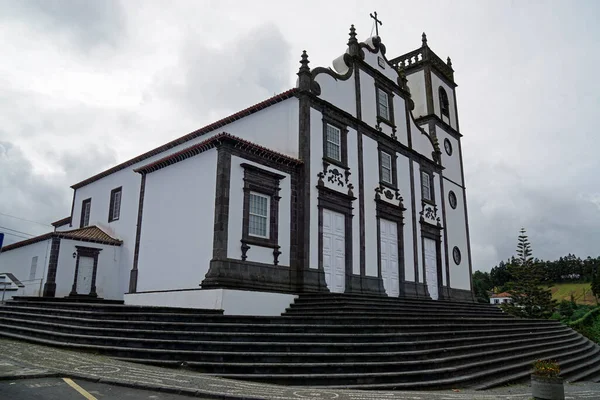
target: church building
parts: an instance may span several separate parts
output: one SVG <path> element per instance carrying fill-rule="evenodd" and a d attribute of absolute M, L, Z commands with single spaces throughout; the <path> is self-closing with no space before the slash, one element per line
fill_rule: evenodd
<path fill-rule="evenodd" d="M 117 299 L 129 304 L 224 309 L 226 314 L 279 315 L 293 300 L 298 292 L 326 292 L 473 302 L 468 219 L 454 74 L 450 59 L 443 61 L 429 47 L 424 33 L 420 47 L 401 56 L 389 57 L 379 35 L 359 43 L 352 25 L 347 42 L 329 68 L 311 68 L 306 51 L 301 56 L 296 87 L 172 141 L 73 185 L 73 199 L 70 216 L 56 222 L 54 232 L 3 247 L 0 257 L 0 275 L 10 273 L 25 286 L 12 288 L 12 295 Z"/>

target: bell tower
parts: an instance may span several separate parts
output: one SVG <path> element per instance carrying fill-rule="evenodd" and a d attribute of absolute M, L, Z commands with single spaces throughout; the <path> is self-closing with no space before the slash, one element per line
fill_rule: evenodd
<path fill-rule="evenodd" d="M 426 34 L 422 33 L 422 46 L 415 50 L 390 60 L 392 64 L 405 74 L 415 106 L 413 113 L 415 119 L 436 115 L 440 121 L 446 124 L 458 132 L 458 120 L 455 89 L 457 85 L 454 81 L 454 72 L 450 58 L 445 62 L 432 51 L 428 46 Z"/>

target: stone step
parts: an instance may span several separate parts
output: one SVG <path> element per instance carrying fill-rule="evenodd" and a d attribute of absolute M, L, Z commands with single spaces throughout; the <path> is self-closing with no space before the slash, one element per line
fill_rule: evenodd
<path fill-rule="evenodd" d="M 600 349 L 596 348 L 592 358 L 592 354 L 588 355 L 587 359 L 582 359 L 578 364 L 566 369 L 561 366 L 561 375 L 569 382 L 588 381 L 597 374 L 600 374 Z"/>
<path fill-rule="evenodd" d="M 12 300 L 7 302 L 7 305 L 16 307 L 31 308 L 67 309 L 89 311 L 127 313 L 171 313 L 199 315 L 213 314 L 222 315 L 224 310 L 192 308 L 179 308 L 151 306 L 143 306 L 125 305 L 117 303 L 96 303 L 74 302 L 60 301 L 62 302 L 34 301 L 35 300 L 21 301 Z"/>
<path fill-rule="evenodd" d="M 480 357 L 486 358 L 491 354 L 514 351 L 515 346 L 513 342 L 486 343 L 477 345 L 448 347 L 440 349 L 409 351 L 394 351 L 384 350 L 368 352 L 360 352 L 351 348 L 345 351 L 333 352 L 333 346 L 312 347 L 287 344 L 281 345 L 261 343 L 250 346 L 246 343 L 237 346 L 229 342 L 219 346 L 214 342 L 210 342 L 204 347 L 196 343 L 190 343 L 187 349 L 181 349 L 186 343 L 170 341 L 161 341 L 149 339 L 129 339 L 121 337 L 114 337 L 68 334 L 8 325 L 4 325 L 1 333 L 94 347 L 99 349 L 109 349 L 110 355 L 131 358 L 194 361 L 199 359 L 207 361 L 220 362 L 302 363 L 319 361 L 329 363 L 352 362 L 361 362 L 406 361 L 407 369 L 419 369 L 427 365 L 423 360 L 434 360 L 442 355 L 448 360 L 455 361 Z M 577 342 L 582 338 L 575 333 L 569 333 L 546 338 L 541 338 L 520 341 L 524 344 L 518 349 L 532 349 Z M 118 349 L 117 353 L 113 355 L 113 349 Z M 476 349 L 480 353 L 473 353 Z M 436 363 L 442 363 L 437 359 Z"/>
<path fill-rule="evenodd" d="M 373 333 L 369 334 L 337 333 L 253 332 L 203 332 L 172 330 L 154 330 L 132 329 L 126 326 L 119 328 L 95 327 L 64 323 L 48 322 L 18 318 L 8 318 L 0 317 L 0 322 L 13 325 L 52 330 L 65 333 L 70 333 L 106 335 L 161 339 L 182 340 L 221 341 L 225 340 L 243 342 L 273 341 L 288 342 L 300 342 L 315 341 L 316 338 L 322 341 L 326 340 L 330 343 L 379 343 L 402 342 L 413 343 L 415 346 L 422 342 L 426 342 L 436 346 L 442 346 L 447 343 L 452 343 L 457 341 L 478 340 L 525 336 L 570 332 L 567 327 L 559 325 L 547 327 L 532 327 L 503 329 L 429 332 L 401 333 Z"/>
<path fill-rule="evenodd" d="M 406 311 L 417 311 L 450 312 L 458 312 L 472 314 L 476 314 L 480 313 L 485 314 L 500 314 L 505 315 L 501 309 L 497 307 L 492 307 L 479 309 L 467 308 L 458 308 L 436 307 L 432 306 L 424 307 L 417 307 L 413 304 L 386 304 L 368 303 L 343 301 L 343 302 L 333 303 L 293 303 L 286 309 L 290 311 L 297 310 L 326 310 L 345 309 L 368 310 L 376 309 L 381 310 Z"/>
<path fill-rule="evenodd" d="M 533 369 L 532 363 L 537 359 L 542 358 L 553 359 L 559 361 L 561 368 L 565 367 L 563 371 L 569 374 L 578 373 L 587 370 L 585 360 L 596 358 L 600 354 L 596 345 L 588 340 L 582 340 L 586 343 L 585 351 L 579 351 L 571 353 L 563 353 L 556 356 L 544 357 L 540 357 L 516 364 L 511 365 L 509 370 L 505 366 L 499 371 L 508 373 L 500 373 L 496 376 L 489 379 L 480 381 L 473 385 L 473 389 L 480 390 L 484 390 L 513 383 L 527 382 L 530 381 L 530 376 Z"/>
<path fill-rule="evenodd" d="M 477 303 L 457 303 L 440 301 L 424 300 L 417 300 L 386 297 L 365 298 L 365 299 L 350 297 L 339 297 L 328 295 L 316 297 L 307 297 L 301 294 L 292 304 L 300 306 L 306 306 L 310 305 L 319 306 L 328 306 L 340 304 L 378 306 L 403 306 L 425 308 L 439 308 L 449 310 L 465 309 L 466 310 L 496 310 L 501 312 L 500 308 L 494 305 Z"/>
<path fill-rule="evenodd" d="M 483 354 L 470 358 L 476 360 L 471 362 L 465 357 L 460 364 L 450 364 L 442 360 L 427 365 L 427 369 L 397 371 L 391 372 L 341 373 L 278 374 L 216 374 L 220 377 L 231 379 L 242 379 L 288 385 L 304 385 L 309 381 L 311 386 L 346 387 L 361 389 L 366 388 L 376 388 L 371 385 L 395 385 L 399 383 L 413 385 L 418 381 L 451 379 L 459 374 L 463 377 L 474 374 L 479 377 L 493 375 L 496 365 L 509 361 L 529 360 L 543 354 L 553 354 L 559 347 L 540 346 L 536 349 L 529 347 L 518 347 L 523 352 L 506 355 L 500 352 Z M 580 339 L 579 342 L 560 345 L 560 351 L 578 352 L 587 350 Z M 393 387 L 386 386 L 386 390 Z M 188 366 L 193 364 L 188 362 Z"/>
<path fill-rule="evenodd" d="M 342 308 L 333 308 L 328 310 L 316 309 L 286 309 L 284 316 L 361 316 L 367 315 L 371 316 L 394 317 L 425 317 L 434 319 L 448 317 L 448 312 L 411 310 L 413 311 L 395 310 L 363 309 Z M 502 319 L 513 318 L 512 316 L 501 313 L 466 313 L 458 311 L 451 314 L 455 317 L 474 318 L 485 318 Z"/>
<path fill-rule="evenodd" d="M 6 327 L 11 327 L 13 331 L 20 328 L 71 335 L 75 338 L 88 336 L 98 338 L 104 338 L 108 341 L 119 341 L 121 346 L 140 347 L 150 346 L 157 348 L 185 350 L 226 351 L 235 351 L 239 349 L 257 351 L 288 352 L 328 352 L 332 353 L 349 352 L 400 352 L 408 356 L 414 357 L 418 354 L 423 355 L 427 352 L 417 352 L 417 350 L 429 350 L 433 353 L 440 349 L 448 355 L 455 348 L 475 348 L 479 346 L 489 347 L 518 341 L 531 343 L 556 337 L 570 337 L 574 333 L 567 328 L 560 330 L 554 330 L 531 333 L 514 333 L 490 340 L 490 336 L 473 337 L 431 340 L 386 342 L 375 340 L 368 342 L 334 342 L 335 338 L 323 335 L 319 337 L 311 337 L 311 341 L 294 341 L 288 335 L 288 341 L 272 341 L 270 336 L 263 341 L 255 340 L 223 340 L 219 337 L 208 340 L 202 340 L 192 336 L 182 339 L 173 334 L 160 338 L 149 335 L 138 337 L 133 330 L 115 330 L 103 328 L 92 328 L 82 329 L 75 326 L 20 320 L 0 318 L 0 322 Z"/>
<path fill-rule="evenodd" d="M 51 309 L 31 307 L 25 308 L 5 305 L 0 308 L 0 313 L 4 311 L 26 311 L 28 314 L 62 316 L 85 318 L 91 318 L 101 320 L 114 320 L 125 319 L 130 322 L 135 321 L 178 322 L 192 323 L 205 322 L 234 322 L 238 324 L 266 323 L 329 324 L 388 324 L 392 323 L 398 325 L 442 323 L 454 323 L 461 324 L 466 323 L 487 325 L 498 323 L 498 318 L 482 317 L 473 317 L 455 316 L 451 314 L 442 317 L 414 316 L 405 317 L 391 316 L 336 315 L 330 316 L 324 315 L 302 316 L 283 316 L 271 317 L 249 316 L 219 315 L 210 314 L 202 315 L 155 313 L 145 313 L 128 314 L 109 312 L 99 312 L 64 309 Z M 510 324 L 514 326 L 531 323 L 536 320 L 516 319 L 510 319 Z M 538 323 L 553 323 L 551 322 L 541 321 Z"/>

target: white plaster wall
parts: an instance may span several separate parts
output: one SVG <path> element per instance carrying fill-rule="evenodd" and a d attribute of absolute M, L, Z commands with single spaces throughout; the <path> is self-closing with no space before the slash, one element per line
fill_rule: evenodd
<path fill-rule="evenodd" d="M 279 203 L 278 238 L 281 253 L 278 259 L 281 266 L 289 266 L 290 260 L 290 254 L 291 204 L 291 178 L 289 174 L 236 156 L 232 156 L 231 161 L 231 172 L 230 189 L 228 233 L 228 258 L 241 259 L 241 244 L 243 221 L 243 202 L 244 194 L 243 190 L 244 184 L 244 168 L 240 165 L 243 163 L 254 165 L 264 170 L 276 173 L 286 177 L 280 181 Z M 247 253 L 247 260 L 257 262 L 269 264 L 273 264 L 273 249 L 254 245 L 250 245 L 250 249 Z"/>
<path fill-rule="evenodd" d="M 337 79 L 326 73 L 320 73 L 315 78 L 321 89 L 321 93 L 319 97 L 352 115 L 356 117 L 356 107 L 355 82 L 354 73 L 346 80 Z"/>
<path fill-rule="evenodd" d="M 98 263 L 96 277 L 96 291 L 99 297 L 107 299 L 111 299 L 122 300 L 125 289 L 123 283 L 114 278 L 120 275 L 119 269 L 121 250 L 121 246 L 113 246 L 67 239 L 61 239 L 56 277 L 56 288 L 55 297 L 64 297 L 70 294 L 74 280 L 74 276 L 76 263 L 76 258 L 73 258 L 73 254 L 77 251 L 76 246 L 80 246 L 101 249 L 98 258 Z"/>
<path fill-rule="evenodd" d="M 450 287 L 454 288 L 470 290 L 469 256 L 467 244 L 466 225 L 464 202 L 464 192 L 462 188 L 445 179 L 444 184 L 445 193 L 444 198 L 446 209 L 446 227 L 448 238 L 448 245 L 450 269 Z M 462 258 L 460 265 L 455 264 L 452 257 L 452 250 L 456 245 L 460 250 Z M 448 199 L 448 194 L 451 189 L 457 196 L 457 209 L 451 209 Z"/>
<path fill-rule="evenodd" d="M 442 208 L 443 194 L 441 188 L 441 178 L 440 174 L 434 173 L 434 187 L 435 203 L 438 209 L 437 214 L 439 218 L 443 228 L 444 223 L 443 218 Z M 447 286 L 446 272 L 446 266 L 445 257 L 446 251 L 443 231 L 440 240 L 441 253 L 440 256 L 441 261 L 442 281 L 442 285 Z"/>
<path fill-rule="evenodd" d="M 395 121 L 394 122 L 396 126 L 396 140 L 402 144 L 408 147 L 408 133 L 406 119 L 406 102 L 401 96 L 394 95 L 393 98 L 394 117 Z"/>
<path fill-rule="evenodd" d="M 375 200 L 375 190 L 379 185 L 379 172 L 378 151 L 377 142 L 363 135 L 363 157 L 364 179 L 365 217 L 365 249 L 366 275 L 378 277 L 377 231 L 376 207 Z"/>
<path fill-rule="evenodd" d="M 413 234 L 412 207 L 411 199 L 412 197 L 410 182 L 410 159 L 398 153 L 397 163 L 398 181 L 398 186 L 402 197 L 405 210 L 404 213 L 403 242 L 404 256 L 405 278 L 406 281 L 414 281 L 415 276 L 414 271 L 414 252 L 413 243 L 414 239 Z"/>
<path fill-rule="evenodd" d="M 377 112 L 376 91 L 373 78 L 368 74 L 362 70 L 360 70 L 360 80 L 361 102 L 361 115 L 364 122 L 370 126 L 376 127 L 377 123 Z"/>
<path fill-rule="evenodd" d="M 80 226 L 79 225 L 77 222 L 77 224 L 73 224 L 73 227 L 70 226 L 70 224 L 66 224 L 58 227 L 54 230 L 57 232 L 59 232 L 71 230 L 76 228 Z"/>
<path fill-rule="evenodd" d="M 174 147 L 161 153 L 98 180 L 76 190 L 72 220 L 72 227 L 65 227 L 69 229 L 79 228 L 82 201 L 88 198 L 92 198 L 90 225 L 100 225 L 107 231 L 124 242 L 122 246 L 121 269 L 123 273 L 120 278 L 128 285 L 129 277 L 129 271 L 132 267 L 136 232 L 141 177 L 133 170 L 210 138 L 225 131 L 231 134 L 294 157 L 298 157 L 298 100 L 293 97 L 229 124 L 221 127 L 209 133 Z M 121 215 L 119 220 L 108 223 L 110 191 L 122 185 Z"/>
<path fill-rule="evenodd" d="M 441 111 L 438 92 L 440 85 L 444 88 L 448 96 L 449 103 L 450 119 L 450 126 L 456 130 L 457 130 L 456 118 L 456 114 L 454 104 L 454 92 L 452 88 L 445 83 L 432 71 L 431 75 L 432 85 L 433 98 L 435 114 L 441 118 Z"/>
<path fill-rule="evenodd" d="M 407 76 L 407 83 L 411 93 L 411 97 L 414 102 L 415 107 L 412 111 L 413 116 L 416 118 L 427 115 L 427 113 L 425 83 L 424 70 L 420 70 Z"/>
<path fill-rule="evenodd" d="M 411 131 L 412 148 L 420 154 L 433 161 L 433 153 L 434 149 L 432 141 L 430 139 L 428 134 L 424 132 L 422 128 L 418 127 L 414 121 L 413 117 L 409 118 L 409 123 Z"/>
<path fill-rule="evenodd" d="M 223 309 L 225 315 L 247 315 L 270 316 L 279 316 L 294 301 L 297 296 L 289 294 L 221 289 L 200 289 L 195 290 L 171 291 L 125 294 L 125 304 L 145 306 L 162 306 L 186 308 Z"/>
<path fill-rule="evenodd" d="M 417 259 L 418 271 L 418 279 L 415 280 L 415 282 L 424 282 L 423 269 L 424 261 L 422 255 L 422 243 L 421 236 L 422 238 L 421 228 L 419 220 L 420 218 L 419 214 L 422 209 L 421 186 L 420 167 L 418 163 L 412 160 L 413 164 L 413 171 L 415 204 L 416 210 L 415 209 L 416 217 L 416 237 L 414 238 L 417 244 L 417 253 L 414 257 Z"/>
<path fill-rule="evenodd" d="M 49 239 L 0 253 L 0 273 L 11 273 L 25 285 L 26 287 L 16 292 L 12 292 L 12 295 L 19 296 L 17 295 L 41 296 L 40 287 L 43 289 L 47 273 L 47 269 L 51 240 Z M 32 260 L 36 255 L 38 258 L 35 277 L 31 282 L 29 279 Z M 9 293 L 7 292 L 7 299 Z"/>
<path fill-rule="evenodd" d="M 380 51 L 373 53 L 367 49 L 363 49 L 364 51 L 365 57 L 364 61 L 391 81 L 396 84 L 398 79 L 399 75 L 395 68 L 390 65 L 384 55 L 382 55 Z M 380 66 L 378 60 L 378 56 L 384 59 L 383 67 Z M 372 38 L 365 41 L 365 43 L 372 45 L 369 43 Z M 361 83 L 362 86 L 362 80 Z"/>
<path fill-rule="evenodd" d="M 459 185 L 463 185 L 462 179 L 460 157 L 460 152 L 459 141 L 439 126 L 436 126 L 436 134 L 438 138 L 440 147 L 442 153 L 441 158 L 444 168 L 443 173 L 444 177 L 448 178 Z M 444 142 L 445 138 L 449 140 L 452 146 L 452 155 L 449 157 L 444 148 Z"/>
<path fill-rule="evenodd" d="M 356 199 L 353 203 L 352 234 L 352 247 L 353 251 L 352 258 L 352 269 L 353 273 L 359 275 L 360 271 L 360 213 L 358 199 L 358 194 L 360 190 L 358 183 L 359 166 L 358 159 L 358 133 L 353 129 L 349 129 L 347 140 L 348 152 L 348 164 L 351 173 L 349 180 L 354 187 L 353 192 Z"/>
<path fill-rule="evenodd" d="M 216 180 L 217 151 L 213 149 L 147 175 L 146 182 L 138 266 L 138 291 L 190 288 L 197 287 L 204 278 L 212 258 Z"/>

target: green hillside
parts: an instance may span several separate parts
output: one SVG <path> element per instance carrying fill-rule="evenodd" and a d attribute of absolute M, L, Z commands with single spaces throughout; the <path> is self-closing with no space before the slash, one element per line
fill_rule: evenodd
<path fill-rule="evenodd" d="M 591 290 L 591 283 L 555 283 L 551 288 L 553 299 L 560 301 L 564 300 L 571 301 L 571 294 L 578 305 L 579 304 L 596 305 L 596 300 Z"/>

